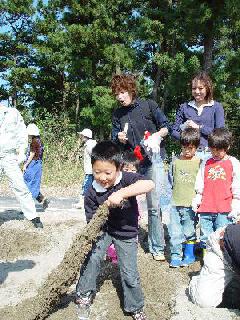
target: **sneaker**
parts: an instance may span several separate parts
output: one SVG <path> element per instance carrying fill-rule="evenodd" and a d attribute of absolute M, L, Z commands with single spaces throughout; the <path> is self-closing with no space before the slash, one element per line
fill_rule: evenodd
<path fill-rule="evenodd" d="M 36 199 L 39 203 L 42 203 L 43 199 L 44 201 L 44 197 L 40 192 Z"/>
<path fill-rule="evenodd" d="M 37 217 L 35 218 L 31 220 L 30 220 L 36 229 L 37 228 L 43 228 L 43 225 L 39 217 Z"/>
<path fill-rule="evenodd" d="M 157 261 L 165 261 L 166 259 L 163 253 L 157 253 L 159 254 L 154 254 L 152 255 L 154 260 Z"/>
<path fill-rule="evenodd" d="M 77 306 L 77 311 L 78 319 L 81 320 L 87 320 L 89 319 L 90 311 L 90 307 L 92 303 L 92 295 L 90 292 L 90 294 L 83 296 L 77 296 L 77 299 L 76 297 L 75 302 Z"/>
<path fill-rule="evenodd" d="M 172 259 L 169 265 L 169 267 L 174 268 L 178 268 L 182 266 L 182 260 L 180 259 Z"/>
<path fill-rule="evenodd" d="M 90 293 L 89 295 L 83 296 L 77 296 L 75 300 L 75 304 L 79 305 L 90 306 L 92 303 L 92 296 Z"/>
<path fill-rule="evenodd" d="M 46 198 L 44 198 L 43 203 L 42 205 L 44 210 L 48 208 L 50 201 Z"/>
<path fill-rule="evenodd" d="M 132 318 L 135 320 L 147 320 L 147 318 L 144 312 L 142 311 L 144 310 L 139 310 L 137 311 L 132 314 Z"/>

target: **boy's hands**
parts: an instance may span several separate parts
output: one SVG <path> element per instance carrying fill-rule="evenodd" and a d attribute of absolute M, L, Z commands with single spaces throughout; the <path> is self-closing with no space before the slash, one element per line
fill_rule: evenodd
<path fill-rule="evenodd" d="M 153 189 L 155 185 L 153 181 L 151 180 L 139 180 L 134 183 L 117 191 L 112 193 L 104 203 L 109 207 L 113 207 L 113 208 L 117 207 L 126 208 L 126 206 L 128 202 L 128 198 L 132 197 L 149 192 Z"/>
<path fill-rule="evenodd" d="M 107 203 L 107 206 L 112 208 L 121 207 L 123 205 L 124 199 L 119 191 L 112 193 L 105 202 L 106 205 Z"/>

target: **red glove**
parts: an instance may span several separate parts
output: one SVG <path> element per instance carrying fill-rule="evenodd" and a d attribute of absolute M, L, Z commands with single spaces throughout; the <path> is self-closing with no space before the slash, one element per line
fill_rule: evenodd
<path fill-rule="evenodd" d="M 138 158 L 141 162 L 144 158 L 141 152 L 141 147 L 138 145 L 137 145 L 134 150 L 134 152 L 133 150 L 134 154 L 136 156 L 137 160 Z"/>

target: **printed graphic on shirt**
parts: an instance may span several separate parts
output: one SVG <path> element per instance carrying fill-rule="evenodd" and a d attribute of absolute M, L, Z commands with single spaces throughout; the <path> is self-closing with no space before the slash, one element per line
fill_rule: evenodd
<path fill-rule="evenodd" d="M 211 180 L 215 180 L 214 181 L 218 179 L 222 180 L 226 180 L 226 173 L 224 169 L 220 165 L 216 165 L 216 166 L 209 169 L 208 172 L 208 176 L 207 178 Z"/>
<path fill-rule="evenodd" d="M 182 169 L 179 170 L 180 175 L 179 177 L 181 182 L 194 183 L 195 179 L 189 172 L 185 171 Z"/>

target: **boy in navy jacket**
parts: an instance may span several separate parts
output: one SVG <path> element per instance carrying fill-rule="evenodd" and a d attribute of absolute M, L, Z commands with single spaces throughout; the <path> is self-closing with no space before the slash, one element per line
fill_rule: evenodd
<path fill-rule="evenodd" d="M 132 314 L 133 319 L 143 320 L 147 319 L 143 311 L 144 299 L 141 287 L 139 274 L 137 268 L 137 245 L 138 223 L 138 207 L 136 199 L 137 195 L 149 192 L 155 187 L 153 182 L 136 173 L 124 172 L 120 172 L 121 160 L 121 155 L 119 146 L 111 141 L 104 141 L 97 144 L 94 148 L 92 152 L 91 160 L 93 168 L 94 181 L 85 196 L 85 210 L 87 222 L 89 222 L 100 205 L 106 203 L 109 208 L 109 217 L 103 228 L 103 232 L 94 246 L 81 269 L 80 276 L 76 289 L 77 293 L 76 303 L 78 304 L 80 312 L 88 309 L 92 302 L 92 298 L 96 291 L 96 280 L 100 270 L 100 263 L 104 258 L 108 246 L 113 242 L 116 249 L 117 253 L 124 296 L 124 310 Z"/>

